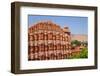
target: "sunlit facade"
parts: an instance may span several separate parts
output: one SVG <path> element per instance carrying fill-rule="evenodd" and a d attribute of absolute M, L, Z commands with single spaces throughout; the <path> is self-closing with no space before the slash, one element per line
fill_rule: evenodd
<path fill-rule="evenodd" d="M 70 57 L 71 41 L 71 33 L 68 27 L 61 28 L 60 26 L 50 21 L 40 21 L 42 22 L 37 22 L 37 23 L 29 27 L 28 32 L 28 60 L 51 60 L 66 59 L 69 55 Z"/>

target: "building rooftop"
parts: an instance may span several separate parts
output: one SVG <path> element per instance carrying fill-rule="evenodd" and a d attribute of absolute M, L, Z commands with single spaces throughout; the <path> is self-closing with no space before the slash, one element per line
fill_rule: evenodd
<path fill-rule="evenodd" d="M 34 27 L 41 27 L 43 28 L 41 29 L 45 29 L 42 27 L 47 27 L 48 28 L 44 28 L 48 30 L 51 28 L 53 29 L 51 30 L 55 30 L 56 28 L 57 31 L 64 32 L 70 32 L 69 28 L 67 27 L 61 28 L 60 25 L 57 24 L 50 20 L 42 20 L 44 21 L 40 21 L 34 24 L 30 27 L 29 28 L 29 29 L 33 28 L 34 31 Z"/>

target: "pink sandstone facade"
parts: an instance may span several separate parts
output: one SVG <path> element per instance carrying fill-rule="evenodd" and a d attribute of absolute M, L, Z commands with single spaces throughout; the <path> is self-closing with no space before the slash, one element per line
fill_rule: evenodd
<path fill-rule="evenodd" d="M 35 24 L 30 27 L 29 26 L 28 35 L 28 60 L 52 60 L 65 59 L 69 56 L 71 55 L 71 32 L 70 32 L 68 27 L 61 28 L 60 26 L 50 21 L 42 21 L 40 22 L 39 22 Z"/>

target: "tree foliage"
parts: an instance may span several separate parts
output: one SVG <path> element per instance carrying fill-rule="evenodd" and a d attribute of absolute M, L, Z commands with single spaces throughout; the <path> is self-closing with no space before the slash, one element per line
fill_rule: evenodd
<path fill-rule="evenodd" d="M 77 40 L 73 40 L 71 43 L 72 46 L 77 46 L 81 45 L 81 42 Z"/>
<path fill-rule="evenodd" d="M 86 48 L 82 49 L 82 51 L 80 53 L 80 58 L 87 58 L 88 56 L 88 52 L 87 48 Z"/>
<path fill-rule="evenodd" d="M 83 41 L 83 42 L 77 40 L 73 40 L 71 43 L 72 47 L 81 46 L 79 45 L 88 46 L 88 42 L 87 41 Z"/>
<path fill-rule="evenodd" d="M 81 50 L 80 53 L 75 54 L 68 58 L 70 58 L 70 59 L 83 58 L 88 58 L 88 52 L 87 48 L 85 48 Z"/>

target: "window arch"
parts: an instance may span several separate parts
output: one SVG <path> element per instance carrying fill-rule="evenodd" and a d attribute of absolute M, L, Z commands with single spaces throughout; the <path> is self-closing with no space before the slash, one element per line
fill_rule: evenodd
<path fill-rule="evenodd" d="M 39 40 L 44 40 L 44 33 L 39 33 Z"/>
<path fill-rule="evenodd" d="M 43 51 L 41 52 L 45 51 L 45 46 L 46 45 L 42 44 L 40 46 L 40 51 Z"/>
<path fill-rule="evenodd" d="M 48 36 L 47 32 L 44 36 L 44 39 L 47 40 L 48 40 Z"/>
<path fill-rule="evenodd" d="M 53 34 L 53 40 L 56 40 L 56 35 Z"/>
<path fill-rule="evenodd" d="M 48 40 L 52 40 L 53 38 L 53 33 L 48 33 Z"/>
<path fill-rule="evenodd" d="M 34 34 L 34 39 L 35 41 L 38 40 L 38 34 Z"/>

